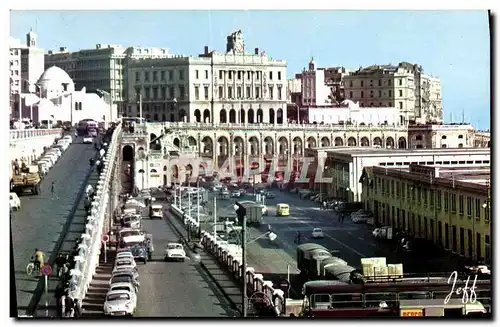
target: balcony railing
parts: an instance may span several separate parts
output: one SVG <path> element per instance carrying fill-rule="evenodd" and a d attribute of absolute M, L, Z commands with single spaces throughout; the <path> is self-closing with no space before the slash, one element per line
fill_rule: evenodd
<path fill-rule="evenodd" d="M 14 130 L 10 130 L 10 139 L 11 141 L 18 140 L 48 136 L 54 135 L 55 136 L 62 133 L 62 130 L 59 128 L 55 129 L 34 129 Z"/>

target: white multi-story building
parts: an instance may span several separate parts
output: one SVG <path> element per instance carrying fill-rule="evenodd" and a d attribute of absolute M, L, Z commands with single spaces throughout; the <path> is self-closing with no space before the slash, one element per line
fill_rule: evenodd
<path fill-rule="evenodd" d="M 402 61 L 398 66 L 388 65 L 379 65 L 362 68 L 344 77 L 345 83 L 345 98 L 360 103 L 361 107 L 396 107 L 401 111 L 400 118 L 401 122 L 410 121 L 414 121 L 418 123 L 435 122 L 442 122 L 441 84 L 438 78 L 431 77 L 423 74 L 422 67 L 408 63 Z"/>
<path fill-rule="evenodd" d="M 119 45 L 97 44 L 94 49 L 86 49 L 75 52 L 68 52 L 67 48 L 62 47 L 57 51 L 50 51 L 45 56 L 45 67 L 49 68 L 55 65 L 61 68 L 68 73 L 70 77 L 74 80 L 76 89 L 81 89 L 85 86 L 89 92 L 96 92 L 103 91 L 105 97 L 111 95 L 111 99 L 121 114 L 124 110 L 124 104 L 128 99 L 126 92 L 126 87 L 128 78 L 126 75 L 127 69 L 127 65 L 130 60 L 153 58 L 166 58 L 172 56 L 167 48 L 143 47 L 124 47 Z"/>
<path fill-rule="evenodd" d="M 141 115 L 140 105 L 142 99 L 142 114 L 148 121 L 173 121 L 221 123 L 261 123 L 280 124 L 286 121 L 286 60 L 274 60 L 256 48 L 253 54 L 246 52 L 241 30 L 228 35 L 226 53 L 210 52 L 206 46 L 204 53 L 197 57 L 177 56 L 169 58 L 129 60 L 127 73 L 128 77 L 127 92 L 129 99 L 127 115 Z"/>
<path fill-rule="evenodd" d="M 10 76 L 11 111 L 12 118 L 19 118 L 19 110 L 22 109 L 23 104 L 21 102 L 22 94 L 32 93 L 37 92 L 35 84 L 44 71 L 44 60 L 43 49 L 37 48 L 37 36 L 35 32 L 31 31 L 26 35 L 26 44 L 22 44 L 20 41 L 13 38 L 10 39 Z"/>
<path fill-rule="evenodd" d="M 302 106 L 320 106 L 327 105 L 332 103 L 331 94 L 331 90 L 325 83 L 325 72 L 323 68 L 317 68 L 313 58 L 309 63 L 308 70 L 304 69 L 300 76 L 301 78 Z"/>
<path fill-rule="evenodd" d="M 355 108 L 343 107 L 334 108 L 330 107 L 315 107 L 313 108 L 309 108 L 308 113 L 309 117 L 308 122 L 313 123 L 336 124 L 334 125 L 350 122 L 354 125 L 379 125 L 383 124 L 388 125 L 400 125 L 399 116 L 399 110 L 396 108 L 367 108 L 353 107 Z"/>

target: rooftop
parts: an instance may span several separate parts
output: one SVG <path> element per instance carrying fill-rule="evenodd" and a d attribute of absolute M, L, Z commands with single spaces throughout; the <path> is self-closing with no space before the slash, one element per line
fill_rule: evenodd
<path fill-rule="evenodd" d="M 358 146 L 357 147 L 341 146 L 343 147 L 336 146 L 332 147 L 313 148 L 313 151 L 339 154 L 338 153 L 346 155 L 357 156 L 363 156 L 367 157 L 372 156 L 389 156 L 387 155 L 396 156 L 400 155 L 403 156 L 435 155 L 450 154 L 490 154 L 490 148 L 436 148 L 414 149 L 381 148 L 364 147 Z"/>

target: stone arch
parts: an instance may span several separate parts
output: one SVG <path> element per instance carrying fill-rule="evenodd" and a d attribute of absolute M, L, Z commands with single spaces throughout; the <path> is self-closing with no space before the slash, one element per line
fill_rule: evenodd
<path fill-rule="evenodd" d="M 370 146 L 370 142 L 368 138 L 366 137 L 362 137 L 360 141 L 360 146 L 364 147 L 368 147 Z"/>
<path fill-rule="evenodd" d="M 398 141 L 398 148 L 405 149 L 407 148 L 407 142 L 405 137 L 400 137 Z"/>
<path fill-rule="evenodd" d="M 195 120 L 195 122 L 201 122 L 201 111 L 198 109 L 197 108 L 194 112 Z"/>
<path fill-rule="evenodd" d="M 227 111 L 225 109 L 221 109 L 219 115 L 219 119 L 220 123 L 227 123 Z"/>
<path fill-rule="evenodd" d="M 180 147 L 180 139 L 176 137 L 175 139 L 174 137 L 173 143 L 176 147 Z"/>
<path fill-rule="evenodd" d="M 307 138 L 307 148 L 313 148 L 317 147 L 317 143 L 315 137 L 311 136 Z"/>
<path fill-rule="evenodd" d="M 244 155 L 244 142 L 243 138 L 239 136 L 235 136 L 233 139 L 234 153 L 235 155 L 240 156 Z"/>
<path fill-rule="evenodd" d="M 174 179 L 178 179 L 179 177 L 180 170 L 178 165 L 172 165 L 171 168 L 172 176 Z"/>
<path fill-rule="evenodd" d="M 301 138 L 299 137 L 294 137 L 293 140 L 293 153 L 294 155 L 298 155 L 302 154 L 303 142 Z"/>
<path fill-rule="evenodd" d="M 269 111 L 269 123 L 274 124 L 275 122 L 275 112 L 273 108 L 270 108 Z"/>
<path fill-rule="evenodd" d="M 259 123 L 263 123 L 263 110 L 259 108 L 257 111 L 256 119 L 257 121 L 255 122 Z"/>
<path fill-rule="evenodd" d="M 334 145 L 337 146 L 343 146 L 343 139 L 340 137 L 335 137 L 334 141 Z"/>
<path fill-rule="evenodd" d="M 157 170 L 153 168 L 153 169 L 150 170 L 150 173 L 157 173 Z"/>
<path fill-rule="evenodd" d="M 218 154 L 222 156 L 228 156 L 229 154 L 229 141 L 226 136 L 221 136 L 217 139 L 218 147 Z"/>
<path fill-rule="evenodd" d="M 327 137 L 325 136 L 321 138 L 321 147 L 329 147 L 330 145 L 330 139 Z"/>
<path fill-rule="evenodd" d="M 245 111 L 242 107 L 240 110 L 240 119 L 241 123 L 245 123 L 245 119 L 246 119 L 245 115 Z"/>
<path fill-rule="evenodd" d="M 189 181 L 189 180 L 193 173 L 193 166 L 190 164 L 189 164 L 185 166 L 185 170 L 186 174 L 185 179 L 186 182 Z"/>
<path fill-rule="evenodd" d="M 379 137 L 375 137 L 373 140 L 373 146 L 377 146 L 382 147 L 382 139 Z"/>
<path fill-rule="evenodd" d="M 264 154 L 267 155 L 274 155 L 274 141 L 271 136 L 267 136 L 264 140 Z"/>
<path fill-rule="evenodd" d="M 125 161 L 133 161 L 135 156 L 134 149 L 131 145 L 125 145 L 122 150 L 122 160 Z"/>
<path fill-rule="evenodd" d="M 236 111 L 233 109 L 232 108 L 229 112 L 229 123 L 236 123 Z"/>
<path fill-rule="evenodd" d="M 255 123 L 254 111 L 251 107 L 248 111 L 248 123 L 252 124 Z"/>
<path fill-rule="evenodd" d="M 279 138 L 278 143 L 279 150 L 279 154 L 282 155 L 286 154 L 288 151 L 288 139 L 285 137 L 283 136 Z"/>
<path fill-rule="evenodd" d="M 394 139 L 391 137 L 387 137 L 386 140 L 386 148 L 394 148 L 394 143 L 395 145 Z"/>
<path fill-rule="evenodd" d="M 191 146 L 195 146 L 197 145 L 197 141 L 196 140 L 193 136 L 189 136 L 188 139 L 188 145 Z"/>
<path fill-rule="evenodd" d="M 347 144 L 347 146 L 356 146 L 357 144 L 356 139 L 353 137 L 349 137 Z"/>
<path fill-rule="evenodd" d="M 201 141 L 203 145 L 202 150 L 201 148 L 202 152 L 203 153 L 212 155 L 213 151 L 213 141 L 211 137 L 207 136 L 206 136 L 204 137 L 203 137 L 202 141 Z"/>
<path fill-rule="evenodd" d="M 138 173 L 142 174 L 146 172 L 142 169 L 140 169 L 139 168 Z"/>
<path fill-rule="evenodd" d="M 283 124 L 283 111 L 280 107 L 277 111 L 276 120 L 277 123 L 279 124 Z"/>
<path fill-rule="evenodd" d="M 206 123 L 210 123 L 211 121 L 211 116 L 210 111 L 209 109 L 205 109 L 203 113 L 203 122 Z"/>
<path fill-rule="evenodd" d="M 185 121 L 187 116 L 186 113 L 185 109 L 180 109 L 179 114 L 179 119 L 182 123 L 183 122 Z"/>
<path fill-rule="evenodd" d="M 258 137 L 253 136 L 251 138 L 250 136 L 249 143 L 250 155 L 255 156 L 260 155 L 260 150 Z"/>

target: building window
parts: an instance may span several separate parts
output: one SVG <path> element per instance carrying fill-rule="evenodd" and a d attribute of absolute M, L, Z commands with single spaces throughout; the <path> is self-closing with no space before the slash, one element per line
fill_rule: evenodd
<path fill-rule="evenodd" d="M 401 90 L 399 90 L 399 97 L 402 97 L 403 95 L 403 91 Z"/>
<path fill-rule="evenodd" d="M 197 70 L 195 70 L 195 78 L 198 79 L 199 79 L 199 71 Z"/>
<path fill-rule="evenodd" d="M 391 86 L 392 82 L 391 84 L 391 80 L 388 80 L 388 86 Z"/>
<path fill-rule="evenodd" d="M 388 105 L 388 107 L 392 107 L 392 102 L 389 102 Z"/>
<path fill-rule="evenodd" d="M 161 71 L 161 81 L 165 81 L 165 71 Z"/>
<path fill-rule="evenodd" d="M 146 71 L 145 74 L 145 81 L 149 81 L 149 72 Z"/>
<path fill-rule="evenodd" d="M 378 86 L 381 86 L 382 85 L 382 81 L 380 80 L 378 80 Z"/>
<path fill-rule="evenodd" d="M 172 81 L 173 79 L 173 71 L 171 70 L 168 71 L 169 81 Z"/>
<path fill-rule="evenodd" d="M 184 80 L 184 70 L 182 69 L 180 70 L 179 71 L 179 80 L 182 80 L 180 81 Z"/>
<path fill-rule="evenodd" d="M 362 87 L 364 86 L 364 82 L 362 79 L 360 85 Z"/>
<path fill-rule="evenodd" d="M 195 100 L 199 100 L 199 87 L 197 86 L 195 86 Z"/>
<path fill-rule="evenodd" d="M 228 79 L 232 79 L 232 71 L 228 71 Z"/>
<path fill-rule="evenodd" d="M 351 80 L 349 83 L 350 88 L 351 87 L 353 87 L 353 83 Z"/>
<path fill-rule="evenodd" d="M 223 72 L 221 69 L 219 72 L 219 79 L 221 79 L 222 81 L 223 77 Z"/>
<path fill-rule="evenodd" d="M 378 96 L 379 98 L 382 97 L 382 92 L 380 89 L 378 92 Z"/>
<path fill-rule="evenodd" d="M 135 74 L 135 78 L 136 82 L 139 82 L 140 80 L 140 72 L 136 72 Z"/>
<path fill-rule="evenodd" d="M 237 74 L 237 79 L 240 80 L 241 80 L 241 74 L 242 76 L 241 71 L 238 71 Z"/>
<path fill-rule="evenodd" d="M 447 212 L 448 212 L 449 208 L 449 194 L 448 192 L 444 192 L 444 211 Z"/>
<path fill-rule="evenodd" d="M 173 99 L 175 96 L 174 88 L 173 86 L 169 86 L 168 91 L 169 89 L 169 99 Z"/>
<path fill-rule="evenodd" d="M 399 102 L 399 109 L 403 109 L 403 102 Z"/>
<path fill-rule="evenodd" d="M 205 70 L 205 79 L 208 79 L 209 78 L 209 74 L 208 70 Z"/>
<path fill-rule="evenodd" d="M 223 97 L 223 87 L 221 86 L 219 86 L 219 99 L 222 99 Z"/>
<path fill-rule="evenodd" d="M 434 202 L 435 204 L 434 197 L 435 193 L 434 190 L 430 189 L 432 190 L 429 190 L 429 201 L 430 199 L 429 203 L 431 208 L 434 207 Z"/>
<path fill-rule="evenodd" d="M 463 135 L 459 135 L 458 138 L 459 139 L 463 139 Z"/>
<path fill-rule="evenodd" d="M 353 93 L 351 90 L 349 93 L 349 98 L 352 99 L 353 97 Z"/>
<path fill-rule="evenodd" d="M 370 97 L 373 98 L 373 90 L 371 90 L 370 93 Z"/>
<path fill-rule="evenodd" d="M 153 80 L 154 82 L 158 81 L 158 72 L 157 71 L 153 71 Z"/>
<path fill-rule="evenodd" d="M 277 72 L 278 76 L 278 80 L 281 80 L 281 72 L 279 71 Z"/>
<path fill-rule="evenodd" d="M 273 73 L 271 70 L 269 73 L 269 79 L 272 80 L 273 80 Z"/>
<path fill-rule="evenodd" d="M 364 98 L 364 91 L 361 91 L 361 98 Z"/>
<path fill-rule="evenodd" d="M 153 90 L 153 100 L 158 99 L 158 88 L 155 87 L 151 90 Z"/>
<path fill-rule="evenodd" d="M 476 218 L 480 218 L 480 214 L 481 208 L 480 200 L 476 198 L 474 202 L 475 202 L 475 216 Z"/>
<path fill-rule="evenodd" d="M 282 100 L 282 87 L 280 86 L 278 86 L 277 89 L 278 100 Z"/>
<path fill-rule="evenodd" d="M 442 196 L 442 192 L 438 190 L 437 192 L 436 190 L 436 206 L 438 210 L 441 210 Z"/>
<path fill-rule="evenodd" d="M 392 97 L 392 90 L 388 90 L 388 96 L 391 97 Z"/>
<path fill-rule="evenodd" d="M 444 135 L 441 137 L 443 141 L 444 140 L 448 138 L 446 137 L 448 136 Z"/>
<path fill-rule="evenodd" d="M 230 85 L 228 88 L 228 98 L 231 99 L 233 98 L 232 89 L 232 88 Z"/>
<path fill-rule="evenodd" d="M 210 87 L 206 86 L 204 88 L 204 96 L 205 100 L 208 100 L 209 98 L 209 88 Z"/>
<path fill-rule="evenodd" d="M 250 98 L 251 97 L 250 92 L 251 94 L 251 90 L 250 86 L 247 86 L 246 89 L 246 98 Z"/>
<path fill-rule="evenodd" d="M 399 85 L 402 85 L 402 79 L 401 78 L 399 79 L 398 80 Z"/>
<path fill-rule="evenodd" d="M 272 101 L 273 97 L 273 87 L 271 86 L 269 86 L 269 97 Z"/>
<path fill-rule="evenodd" d="M 463 195 L 459 195 L 459 211 L 460 215 L 463 215 L 464 213 L 464 197 Z"/>
<path fill-rule="evenodd" d="M 255 98 L 259 99 L 260 97 L 260 89 L 261 88 L 257 87 L 255 89 Z"/>
<path fill-rule="evenodd" d="M 181 100 L 184 100 L 185 96 L 185 89 L 183 85 L 179 85 L 179 96 Z"/>
<path fill-rule="evenodd" d="M 471 197 L 467 197 L 467 214 L 468 216 L 472 216 L 472 199 Z"/>
<path fill-rule="evenodd" d="M 238 86 L 237 89 L 237 98 L 240 99 L 242 98 L 242 88 Z"/>
<path fill-rule="evenodd" d="M 453 194 L 452 192 L 451 197 L 451 210 L 454 214 L 456 211 L 456 194 Z"/>

